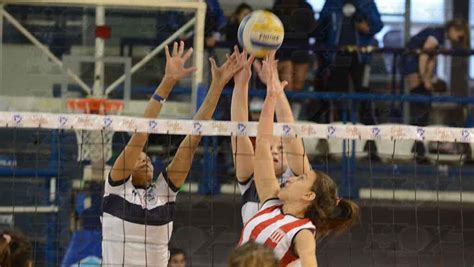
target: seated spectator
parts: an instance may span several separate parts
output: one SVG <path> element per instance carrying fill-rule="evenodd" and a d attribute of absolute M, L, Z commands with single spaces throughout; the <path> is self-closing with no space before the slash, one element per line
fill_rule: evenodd
<path fill-rule="evenodd" d="M 215 47 L 216 43 L 220 38 L 220 32 L 225 26 L 227 22 L 223 12 L 220 6 L 219 1 L 215 0 L 206 0 L 207 7 L 205 21 L 205 48 L 211 50 Z"/>
<path fill-rule="evenodd" d="M 177 248 L 173 248 L 171 249 L 170 250 L 170 258 L 168 263 L 168 267 L 185 267 L 186 265 L 186 255 L 184 251 L 184 250 Z"/>
<path fill-rule="evenodd" d="M 232 47 L 235 45 L 239 45 L 237 35 L 239 26 L 242 20 L 248 15 L 252 12 L 252 7 L 249 5 L 245 3 L 240 3 L 235 10 L 232 15 L 229 19 L 229 23 L 227 25 L 225 29 L 226 41 L 230 43 Z"/>
<path fill-rule="evenodd" d="M 309 68 L 310 56 L 308 48 L 301 48 L 309 45 L 309 40 L 316 27 L 316 22 L 312 6 L 305 0 L 276 0 L 271 11 L 278 16 L 282 22 L 285 29 L 285 37 L 282 46 L 278 51 L 277 55 L 279 62 L 278 66 L 280 78 L 288 82 L 287 91 L 301 91 L 304 87 Z"/>
<path fill-rule="evenodd" d="M 0 267 L 33 267 L 32 252 L 32 247 L 26 237 L 21 234 L 17 232 L 9 231 L 3 231 L 0 235 Z"/>
<path fill-rule="evenodd" d="M 231 254 L 228 260 L 228 267 L 278 267 L 278 262 L 274 255 L 273 251 L 263 245 L 253 242 L 249 242 L 235 249 Z"/>
<path fill-rule="evenodd" d="M 407 48 L 413 50 L 419 49 L 428 50 L 433 50 L 441 48 L 445 45 L 447 41 L 461 48 L 470 49 L 470 32 L 469 27 L 466 21 L 462 19 L 455 19 L 450 21 L 443 26 L 439 27 L 429 27 L 424 29 L 409 40 Z M 401 73 L 406 76 L 406 82 L 411 94 L 431 95 L 435 87 L 435 68 L 437 59 L 437 55 L 424 54 L 410 54 L 403 57 L 401 63 Z M 414 125 L 424 126 L 428 124 L 430 119 L 429 117 L 431 107 L 431 103 L 410 103 L 410 123 Z"/>
<path fill-rule="evenodd" d="M 380 14 L 374 1 L 372 0 L 326 0 L 320 15 L 317 26 L 316 34 L 317 42 L 322 46 L 326 48 L 336 48 L 370 46 L 374 39 L 375 34 L 379 32 L 383 27 Z M 349 84 L 351 81 L 355 92 L 368 92 L 370 54 L 357 52 L 337 53 L 331 52 L 321 55 L 325 73 L 321 74 L 325 79 L 324 86 L 326 91 L 337 92 L 349 92 Z M 361 117 L 361 121 L 366 124 L 372 124 L 373 122 L 371 103 L 363 102 L 359 104 L 362 108 L 360 115 L 370 115 Z M 341 111 L 350 109 L 339 102 L 338 107 L 339 111 L 334 120 L 342 120 Z"/>

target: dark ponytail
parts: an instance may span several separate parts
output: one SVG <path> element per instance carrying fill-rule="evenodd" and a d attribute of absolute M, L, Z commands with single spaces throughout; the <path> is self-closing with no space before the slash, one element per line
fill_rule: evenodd
<path fill-rule="evenodd" d="M 340 234 L 348 230 L 353 225 L 359 222 L 360 218 L 360 211 L 358 205 L 352 201 L 345 199 L 338 199 L 337 194 L 337 187 L 334 181 L 329 176 L 322 172 L 314 170 L 316 175 L 316 179 L 311 190 L 317 195 L 306 212 L 306 217 L 311 219 L 316 228 L 317 239 L 331 234 Z"/>
<path fill-rule="evenodd" d="M 0 234 L 0 267 L 28 267 L 32 261 L 32 249 L 31 245 L 26 238 L 22 234 L 15 232 L 9 231 L 5 231 Z"/>
<path fill-rule="evenodd" d="M 11 257 L 9 241 L 4 235 L 0 235 L 0 266 L 5 267 L 11 267 L 11 263 L 10 259 Z"/>

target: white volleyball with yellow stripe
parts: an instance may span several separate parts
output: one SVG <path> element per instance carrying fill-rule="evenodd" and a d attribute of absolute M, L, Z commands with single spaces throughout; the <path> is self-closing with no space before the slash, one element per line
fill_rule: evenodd
<path fill-rule="evenodd" d="M 284 28 L 282 23 L 278 17 L 270 11 L 258 10 L 253 12 L 242 20 L 238 30 L 238 39 L 241 46 L 247 50 L 251 54 L 259 58 L 265 57 L 268 51 L 278 49 L 282 44 L 284 37 Z"/>

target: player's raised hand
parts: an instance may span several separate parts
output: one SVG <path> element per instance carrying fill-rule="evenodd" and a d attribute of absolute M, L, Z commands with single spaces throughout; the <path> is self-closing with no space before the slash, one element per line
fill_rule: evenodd
<path fill-rule="evenodd" d="M 252 73 L 251 67 L 254 61 L 255 57 L 252 55 L 248 56 L 247 52 L 244 50 L 240 53 L 240 57 L 242 57 L 242 61 L 246 61 L 245 62 L 241 70 L 236 73 L 234 77 L 234 82 L 237 84 L 248 84 L 249 81 L 251 77 Z"/>
<path fill-rule="evenodd" d="M 227 56 L 226 62 L 219 67 L 213 58 L 209 58 L 211 64 L 212 82 L 216 82 L 223 86 L 229 82 L 233 78 L 235 74 L 241 70 L 247 61 L 247 59 L 243 57 L 235 45 L 233 55 Z"/>
<path fill-rule="evenodd" d="M 274 59 L 274 54 L 272 55 L 268 55 L 265 59 L 262 64 L 262 72 L 264 72 L 266 76 L 267 86 L 267 97 L 276 97 L 280 96 L 283 92 L 288 83 L 285 81 L 280 81 L 277 68 L 278 61 Z"/>
<path fill-rule="evenodd" d="M 185 68 L 184 66 L 191 56 L 193 52 L 193 48 L 189 48 L 185 53 L 184 48 L 184 43 L 182 40 L 179 44 L 176 42 L 173 43 L 173 49 L 171 54 L 167 45 L 165 48 L 166 60 L 165 77 L 166 77 L 175 81 L 181 80 L 183 78 L 195 72 L 198 69 L 195 67 Z"/>
<path fill-rule="evenodd" d="M 267 78 L 269 74 L 268 73 L 266 69 L 264 71 L 262 62 L 255 60 L 255 62 L 253 64 L 255 71 L 259 78 L 263 84 L 267 84 Z M 275 58 L 276 50 L 272 50 L 267 56 L 265 59 L 266 61 L 267 59 L 270 60 L 275 61 Z M 274 65 L 274 66 L 277 71 L 277 64 Z"/>

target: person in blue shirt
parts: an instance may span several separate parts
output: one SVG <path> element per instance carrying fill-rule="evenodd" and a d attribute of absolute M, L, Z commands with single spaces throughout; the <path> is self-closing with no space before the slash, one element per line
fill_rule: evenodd
<path fill-rule="evenodd" d="M 456 18 L 446 23 L 445 25 L 437 27 L 429 27 L 424 29 L 410 39 L 406 46 L 409 50 L 416 50 L 418 49 L 427 51 L 442 48 L 452 47 L 466 49 L 470 49 L 470 32 L 468 23 L 463 19 Z M 406 78 L 407 85 L 411 94 L 431 95 L 434 87 L 435 69 L 438 56 L 426 53 L 420 54 L 408 54 L 403 57 L 401 61 L 401 72 Z M 411 124 L 423 126 L 429 123 L 429 116 L 431 105 L 430 103 L 410 103 Z"/>
<path fill-rule="evenodd" d="M 383 27 L 380 14 L 373 0 L 326 0 L 317 23 L 316 38 L 319 47 L 330 49 L 357 46 L 367 46 L 371 45 L 374 35 L 380 31 Z M 344 53 L 327 52 L 319 54 L 322 64 L 319 71 L 324 80 L 323 86 L 327 91 L 338 92 L 348 92 L 351 79 L 355 92 L 364 92 L 368 91 L 368 84 L 370 55 L 366 53 Z M 362 122 L 371 123 L 372 116 L 369 118 L 362 117 Z M 370 107 L 369 103 L 361 103 L 363 107 Z M 336 119 L 340 120 L 342 115 L 336 114 Z M 337 103 L 340 110 L 342 108 L 341 103 Z M 369 112 L 363 112 L 364 115 Z"/>

